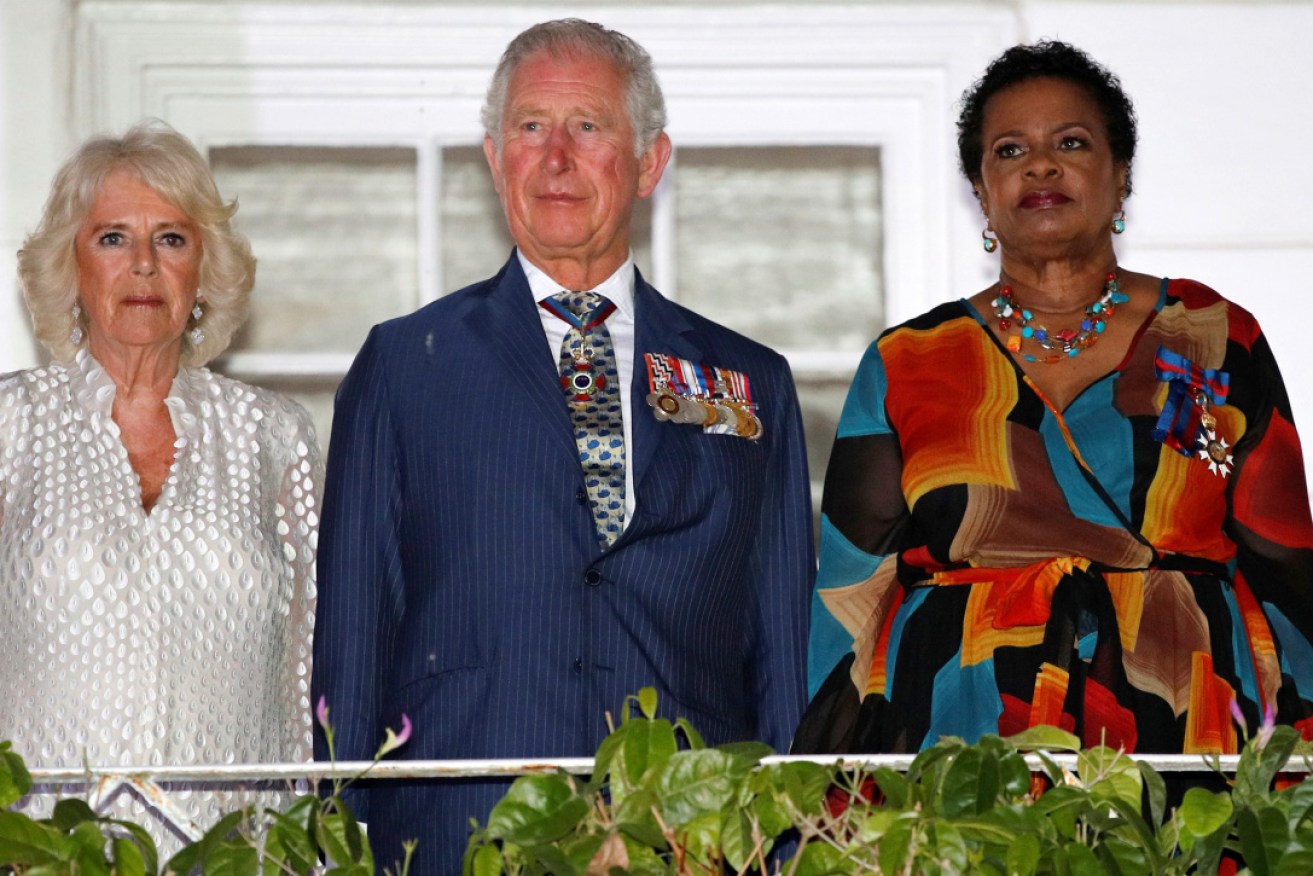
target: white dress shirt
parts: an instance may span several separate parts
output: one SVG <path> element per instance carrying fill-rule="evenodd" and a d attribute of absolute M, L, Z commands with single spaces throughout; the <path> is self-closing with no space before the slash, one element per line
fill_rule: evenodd
<path fill-rule="evenodd" d="M 625 527 L 632 518 L 636 505 L 633 477 L 634 452 L 632 422 L 631 385 L 634 371 L 635 347 L 635 313 L 634 298 L 635 272 L 632 255 L 608 278 L 590 290 L 574 290 L 557 282 L 527 259 L 517 249 L 517 254 L 535 300 L 539 302 L 552 297 L 562 291 L 591 291 L 606 298 L 615 304 L 617 309 L 606 321 L 615 352 L 622 410 L 626 460 L 625 473 Z M 555 362 L 570 325 L 546 309 L 539 307 L 539 313 L 546 339 Z"/>

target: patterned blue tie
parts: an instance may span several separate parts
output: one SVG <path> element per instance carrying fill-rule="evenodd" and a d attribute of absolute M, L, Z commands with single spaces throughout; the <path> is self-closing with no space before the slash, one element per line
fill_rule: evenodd
<path fill-rule="evenodd" d="M 563 388 L 569 405 L 577 448 L 599 543 L 605 548 L 610 546 L 623 530 L 625 511 L 625 476 L 626 454 L 623 430 L 623 415 L 614 347 L 604 320 L 617 308 L 607 299 L 592 291 L 560 292 L 550 300 L 559 306 L 546 308 L 570 324 L 562 344 L 558 362 Z"/>

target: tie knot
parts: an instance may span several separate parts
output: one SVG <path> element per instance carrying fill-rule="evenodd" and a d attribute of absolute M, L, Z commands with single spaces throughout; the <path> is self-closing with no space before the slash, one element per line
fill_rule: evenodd
<path fill-rule="evenodd" d="M 562 291 L 553 296 L 566 310 L 586 324 L 592 314 L 607 303 L 607 299 L 591 291 Z"/>

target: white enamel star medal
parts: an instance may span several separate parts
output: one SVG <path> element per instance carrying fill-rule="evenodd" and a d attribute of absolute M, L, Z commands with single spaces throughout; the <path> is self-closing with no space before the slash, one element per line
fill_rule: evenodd
<path fill-rule="evenodd" d="M 1233 466 L 1233 457 L 1229 450 L 1229 443 L 1216 432 L 1217 422 L 1216 417 L 1209 412 L 1207 398 L 1201 393 L 1196 393 L 1195 402 L 1202 408 L 1199 421 L 1200 431 L 1196 442 L 1197 456 L 1208 464 L 1210 472 L 1224 478 L 1228 476 Z"/>

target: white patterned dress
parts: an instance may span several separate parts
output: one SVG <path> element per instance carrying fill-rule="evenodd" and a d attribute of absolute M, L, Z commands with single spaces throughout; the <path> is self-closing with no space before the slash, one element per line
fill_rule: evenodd
<path fill-rule="evenodd" d="M 140 484 L 111 416 L 116 385 L 85 350 L 72 362 L 0 376 L 0 740 L 9 739 L 31 767 L 246 763 L 308 760 L 311 756 L 310 667 L 315 584 L 314 570 L 322 465 L 310 418 L 300 406 L 280 395 L 199 369 L 180 369 L 166 401 L 177 437 L 174 463 L 152 512 L 143 511 Z M 249 792 L 182 789 L 170 797 L 197 825 L 208 828 L 224 810 L 255 800 Z M 115 797 L 105 813 L 146 822 L 166 854 L 176 848 L 176 836 L 126 790 Z M 33 794 L 25 806 L 33 816 L 45 815 L 52 801 Z"/>

